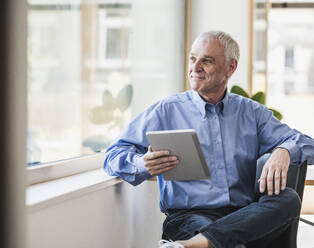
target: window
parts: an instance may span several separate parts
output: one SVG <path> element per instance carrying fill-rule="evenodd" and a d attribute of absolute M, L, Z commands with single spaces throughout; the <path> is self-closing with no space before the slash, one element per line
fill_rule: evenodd
<path fill-rule="evenodd" d="M 172 93 L 183 90 L 184 52 L 184 1 L 152 0 L 114 1 L 102 0 L 85 2 L 65 0 L 58 1 L 50 0 L 29 0 L 28 21 L 28 126 L 27 145 L 28 165 L 36 167 L 52 162 L 94 154 L 105 149 L 120 133 L 131 119 L 155 101 Z"/>
<path fill-rule="evenodd" d="M 314 130 L 311 124 L 314 120 L 309 114 L 314 103 L 314 78 L 313 74 L 314 62 L 314 51 L 312 31 L 314 27 L 314 0 L 303 1 L 295 0 L 284 1 L 280 0 L 254 0 L 254 32 L 253 87 L 253 93 L 260 90 L 267 93 L 267 105 L 281 112 L 283 116 L 282 121 L 294 128 L 310 136 L 314 137 Z"/>
<path fill-rule="evenodd" d="M 267 11 L 266 0 L 255 0 L 253 7 L 254 11 L 253 12 L 254 14 L 252 22 L 253 22 L 253 44 L 254 42 L 253 49 L 253 57 L 252 66 L 253 64 L 252 73 L 252 92 L 253 94 L 259 91 L 266 91 L 267 77 L 266 78 L 267 64 L 267 60 L 265 51 L 267 44 L 266 39 L 267 35 L 266 31 L 267 25 L 266 15 Z"/>
<path fill-rule="evenodd" d="M 268 79 L 268 102 L 270 106 L 274 106 L 283 113 L 283 121 L 295 128 L 313 137 L 314 135 L 313 123 L 314 119 L 309 114 L 314 103 L 314 91 L 311 78 L 313 69 L 313 60 L 314 50 L 313 39 L 310 35 L 314 27 L 314 3 L 311 8 L 301 5 L 297 8 L 272 8 L 269 12 L 269 46 L 268 55 L 269 59 L 268 66 L 269 68 Z"/>
<path fill-rule="evenodd" d="M 285 67 L 288 68 L 293 69 L 294 65 L 294 51 L 293 47 L 286 47 L 285 50 Z"/>

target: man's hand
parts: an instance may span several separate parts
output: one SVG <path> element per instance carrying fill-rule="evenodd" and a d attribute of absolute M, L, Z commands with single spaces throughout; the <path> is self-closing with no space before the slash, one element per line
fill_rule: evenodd
<path fill-rule="evenodd" d="M 168 150 L 153 151 L 151 146 L 149 146 L 148 151 L 144 156 L 143 158 L 145 167 L 152 176 L 156 176 L 174 168 L 179 162 L 177 157 L 175 156 L 170 156 Z"/>
<path fill-rule="evenodd" d="M 260 191 L 262 194 L 265 190 L 266 184 L 267 182 L 267 187 L 268 195 L 272 195 L 274 191 L 277 196 L 280 192 L 280 189 L 284 190 L 286 186 L 287 174 L 290 162 L 290 156 L 289 152 L 285 149 L 281 148 L 276 148 L 272 153 L 270 157 L 265 164 L 263 168 L 261 176 L 259 180 L 260 186 L 259 185 Z M 275 186 L 274 184 L 275 181 Z"/>

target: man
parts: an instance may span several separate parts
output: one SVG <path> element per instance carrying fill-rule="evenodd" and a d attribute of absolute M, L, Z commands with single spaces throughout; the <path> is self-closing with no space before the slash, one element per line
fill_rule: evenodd
<path fill-rule="evenodd" d="M 296 165 L 306 160 L 314 164 L 314 142 L 311 138 L 301 134 L 278 121 L 267 108 L 249 99 L 229 93 L 227 89 L 228 80 L 237 68 L 239 57 L 239 46 L 228 34 L 221 32 L 207 32 L 200 35 L 192 45 L 189 61 L 189 78 L 192 91 L 174 95 L 160 101 L 150 107 L 135 119 L 117 141 L 106 151 L 105 169 L 109 174 L 118 176 L 132 184 L 136 185 L 153 176 L 158 176 L 160 195 L 160 208 L 167 216 L 163 226 L 163 238 L 169 240 L 177 240 L 160 247 L 181 247 L 200 248 L 215 247 L 219 248 L 234 247 L 245 244 L 249 247 L 267 247 L 267 243 L 282 233 L 298 215 L 300 208 L 300 199 L 295 191 L 286 187 L 286 178 L 289 164 Z M 178 163 L 177 157 L 169 155 L 168 151 L 153 151 L 146 138 L 145 132 L 155 130 L 169 130 L 172 129 L 196 129 L 212 177 L 207 180 L 181 181 L 164 181 L 161 174 L 175 167 Z M 270 151 L 271 155 L 266 163 L 259 180 L 261 193 L 266 192 L 256 200 L 254 189 L 257 158 Z"/>

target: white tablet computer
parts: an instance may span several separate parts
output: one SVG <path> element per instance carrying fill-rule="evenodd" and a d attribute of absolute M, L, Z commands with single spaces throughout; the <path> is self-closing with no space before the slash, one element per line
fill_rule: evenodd
<path fill-rule="evenodd" d="M 182 130 L 177 130 L 155 131 L 147 132 L 146 135 L 149 142 L 152 147 L 153 151 L 162 150 L 169 150 L 171 155 L 177 156 L 179 160 L 179 164 L 173 169 L 163 173 L 164 180 L 192 180 L 207 179 L 211 176 L 207 165 L 205 160 L 203 152 L 195 130 L 193 129 L 184 129 Z"/>

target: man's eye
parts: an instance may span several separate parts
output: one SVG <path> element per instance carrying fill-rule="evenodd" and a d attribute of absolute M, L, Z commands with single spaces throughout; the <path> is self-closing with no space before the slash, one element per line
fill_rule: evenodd
<path fill-rule="evenodd" d="M 191 57 L 189 58 L 191 62 L 192 60 L 194 62 L 195 61 L 195 57 Z"/>
<path fill-rule="evenodd" d="M 208 64 L 213 63 L 213 61 L 208 59 L 204 59 L 206 60 L 202 60 L 203 64 Z"/>

